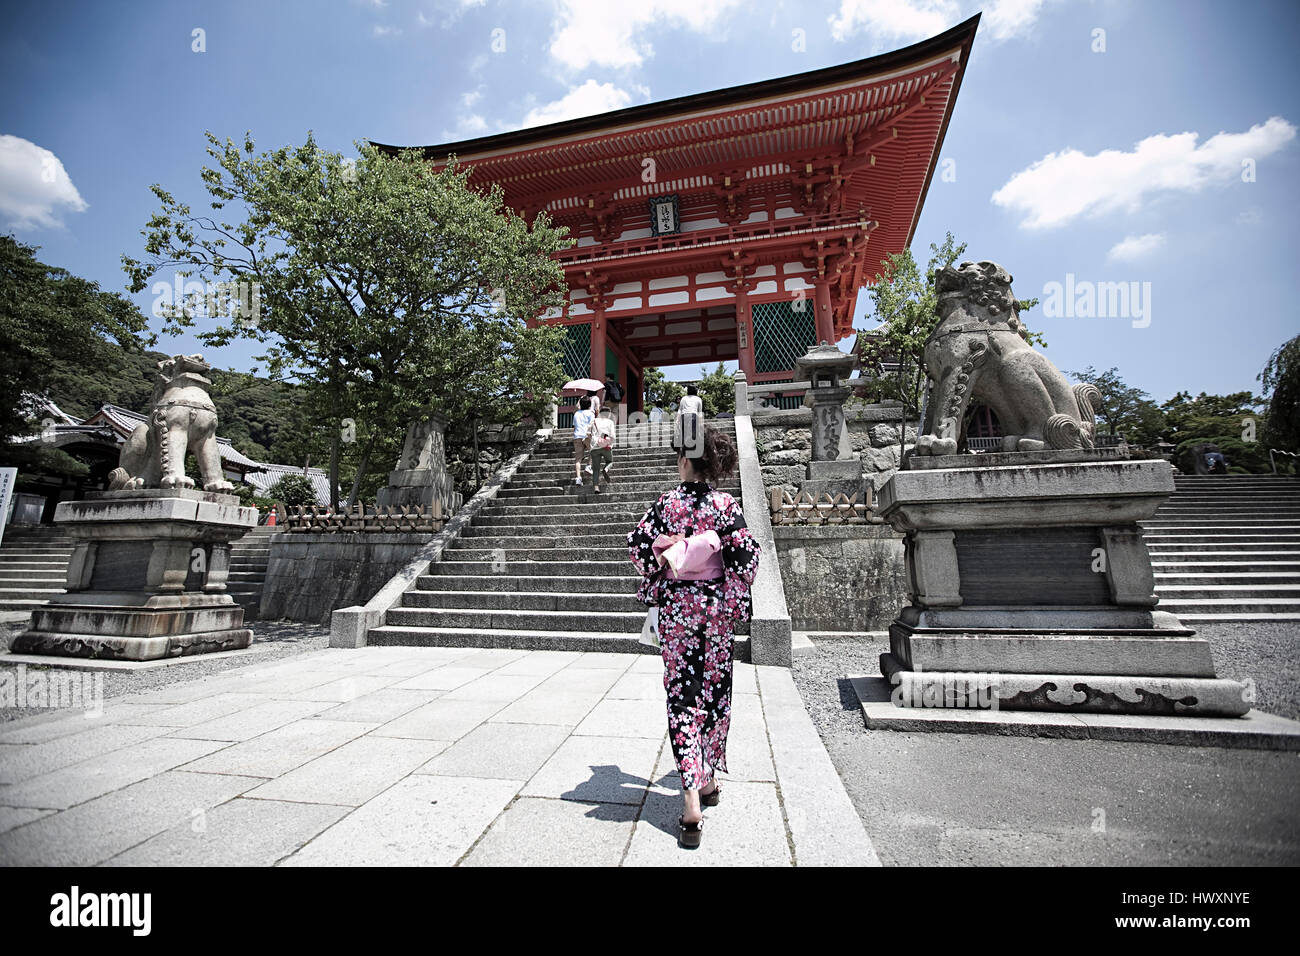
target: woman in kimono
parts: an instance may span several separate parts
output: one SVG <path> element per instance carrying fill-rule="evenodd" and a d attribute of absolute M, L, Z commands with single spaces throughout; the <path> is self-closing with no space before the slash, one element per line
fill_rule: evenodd
<path fill-rule="evenodd" d="M 679 821 L 679 844 L 696 848 L 701 840 L 702 806 L 717 806 L 721 791 L 713 774 L 726 770 L 726 743 L 731 714 L 733 625 L 750 619 L 749 589 L 758 569 L 760 548 L 747 527 L 740 506 L 730 494 L 713 490 L 713 484 L 727 477 L 735 468 L 738 453 L 728 438 L 714 429 L 706 427 L 700 440 L 685 446 L 677 442 L 680 485 L 662 495 L 628 536 L 630 556 L 643 578 L 637 599 L 658 609 L 670 740 L 683 789 L 684 811 Z"/>

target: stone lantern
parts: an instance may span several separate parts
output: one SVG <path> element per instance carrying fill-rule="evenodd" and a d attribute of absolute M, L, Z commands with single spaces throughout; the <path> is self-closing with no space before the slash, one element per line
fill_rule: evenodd
<path fill-rule="evenodd" d="M 823 493 L 851 495 L 864 490 L 860 460 L 853 458 L 843 406 L 852 391 L 846 383 L 857 363 L 857 357 L 843 352 L 824 341 L 795 361 L 795 379 L 810 382 L 803 403 L 812 408 L 812 459 L 808 467 L 808 481 L 803 484 L 803 490 L 815 496 Z"/>

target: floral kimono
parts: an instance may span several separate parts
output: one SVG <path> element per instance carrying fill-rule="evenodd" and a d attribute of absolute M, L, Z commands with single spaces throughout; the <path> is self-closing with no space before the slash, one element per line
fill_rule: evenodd
<path fill-rule="evenodd" d="M 748 529 L 741 508 L 729 493 L 715 491 L 704 482 L 686 482 L 661 496 L 627 538 L 631 559 L 643 577 L 637 596 L 645 604 L 659 607 L 659 626 L 667 703 L 670 740 L 684 789 L 702 789 L 712 778 L 714 770 L 726 771 L 725 749 L 731 714 L 733 624 L 750 619 L 749 588 L 757 572 L 760 548 Z M 659 536 L 702 534 L 713 529 L 721 540 L 722 577 L 710 580 L 670 580 L 656 560 L 654 545 Z"/>

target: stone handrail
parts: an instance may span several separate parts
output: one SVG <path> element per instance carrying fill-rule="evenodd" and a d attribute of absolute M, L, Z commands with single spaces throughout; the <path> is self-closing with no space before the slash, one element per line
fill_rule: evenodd
<path fill-rule="evenodd" d="M 464 505 L 426 545 L 365 604 L 334 610 L 331 617 L 330 647 L 355 648 L 365 646 L 369 629 L 384 625 L 388 611 L 395 607 L 403 595 L 415 586 L 420 576 L 427 574 L 431 564 L 440 559 L 444 550 L 513 477 L 519 468 L 551 433 L 550 428 L 538 431 L 525 447 L 513 457 Z"/>
<path fill-rule="evenodd" d="M 769 512 L 767 496 L 762 477 L 748 402 L 739 400 L 747 388 L 743 372 L 736 374 L 737 409 L 735 426 L 741 484 L 742 501 L 748 526 L 763 551 L 757 576 L 752 587 L 753 612 L 750 627 L 751 662 L 758 665 L 790 666 L 792 661 L 792 629 Z"/>

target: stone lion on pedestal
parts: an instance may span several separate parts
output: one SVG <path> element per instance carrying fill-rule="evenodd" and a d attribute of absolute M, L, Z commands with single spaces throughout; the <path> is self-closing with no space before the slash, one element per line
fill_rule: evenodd
<path fill-rule="evenodd" d="M 185 474 L 185 457 L 188 450 L 197 460 L 205 492 L 232 491 L 235 486 L 224 478 L 216 435 L 217 412 L 208 392 L 212 382 L 203 375 L 212 367 L 198 355 L 178 355 L 158 363 L 159 372 L 148 422 L 137 427 L 122 448 L 119 467 L 109 473 L 110 490 L 194 488 L 196 482 Z"/>
<path fill-rule="evenodd" d="M 972 399 L 982 402 L 995 413 L 1003 431 L 1002 451 L 1093 448 L 1095 421 L 1094 410 L 1101 393 L 1091 384 L 1071 385 L 1053 363 L 1030 347 L 1011 286 L 1012 277 L 998 264 L 984 260 L 946 267 L 936 273 L 940 320 L 926 342 L 923 359 L 932 388 L 915 453 L 923 455 L 952 455 L 958 450 L 965 413 Z"/>

